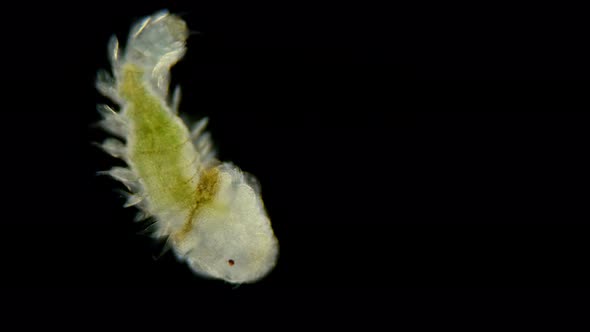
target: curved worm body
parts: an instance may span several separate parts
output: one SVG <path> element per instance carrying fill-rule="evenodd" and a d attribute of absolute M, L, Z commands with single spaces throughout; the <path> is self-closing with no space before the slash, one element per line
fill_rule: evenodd
<path fill-rule="evenodd" d="M 136 206 L 140 209 L 139 218 L 155 217 L 156 237 L 166 237 L 177 257 L 186 261 L 194 272 L 204 276 L 218 278 L 234 283 L 253 282 L 265 276 L 275 265 L 279 248 L 256 185 L 233 164 L 216 161 L 209 134 L 205 132 L 206 118 L 196 123 L 190 131 L 177 114 L 180 93 L 177 87 L 172 97 L 168 97 L 169 69 L 184 56 L 188 30 L 184 20 L 165 11 L 161 11 L 140 21 L 132 27 L 125 49 L 121 52 L 116 37 L 111 38 L 109 46 L 113 75 L 102 71 L 98 74 L 97 89 L 120 106 L 118 112 L 105 105 L 98 105 L 103 118 L 100 124 L 106 130 L 120 139 L 109 138 L 102 143 L 103 149 L 112 155 L 125 161 L 129 167 L 115 167 L 105 173 L 124 183 L 130 192 L 126 206 Z"/>

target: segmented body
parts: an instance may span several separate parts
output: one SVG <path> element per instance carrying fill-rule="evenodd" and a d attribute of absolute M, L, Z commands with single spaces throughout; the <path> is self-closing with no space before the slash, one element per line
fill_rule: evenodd
<path fill-rule="evenodd" d="M 184 22 L 177 16 L 161 11 L 136 24 L 132 29 L 124 53 L 120 54 L 117 40 L 113 38 L 110 45 L 114 78 L 105 73 L 99 73 L 97 88 L 120 105 L 122 111 L 116 112 L 104 105 L 98 107 L 105 117 L 101 124 L 106 130 L 123 139 L 126 143 L 110 138 L 101 145 L 107 152 L 126 161 L 129 168 L 114 167 L 107 173 L 124 183 L 131 191 L 127 206 L 135 205 L 140 208 L 142 217 L 153 216 L 156 220 L 156 236 L 167 237 L 178 257 L 186 260 L 194 271 L 200 274 L 238 283 L 258 280 L 272 269 L 276 261 L 278 246 L 258 192 L 246 181 L 241 171 L 231 164 L 216 162 L 208 133 L 202 133 L 207 119 L 198 121 L 191 132 L 176 114 L 180 95 L 178 88 L 169 102 L 168 93 L 169 68 L 184 55 L 188 31 Z"/>

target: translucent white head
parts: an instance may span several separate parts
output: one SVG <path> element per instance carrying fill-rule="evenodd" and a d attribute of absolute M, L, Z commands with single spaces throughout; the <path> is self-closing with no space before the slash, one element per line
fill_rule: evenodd
<path fill-rule="evenodd" d="M 266 214 L 260 196 L 245 180 L 241 172 L 233 166 L 225 164 L 220 167 L 220 188 L 211 206 L 203 209 L 194 219 L 195 225 L 194 230 L 187 236 L 186 243 L 194 244 L 185 255 L 189 264 L 194 271 L 203 275 L 223 279 L 229 282 L 236 283 L 254 282 L 269 273 L 276 263 L 278 252 L 278 242 L 273 233 L 269 219 Z"/>

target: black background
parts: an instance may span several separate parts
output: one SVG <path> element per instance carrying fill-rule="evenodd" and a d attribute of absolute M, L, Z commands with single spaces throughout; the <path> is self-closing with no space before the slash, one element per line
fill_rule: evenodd
<path fill-rule="evenodd" d="M 22 4 L 8 11 L 3 26 L 5 99 L 3 110 L 5 216 L 2 221 L 2 286 L 6 288 L 118 288 L 194 290 L 228 293 L 271 294 L 278 289 L 347 289 L 370 288 L 378 292 L 414 289 L 571 289 L 574 294 L 589 286 L 590 274 L 586 268 L 590 251 L 588 213 L 588 81 L 588 53 L 582 43 L 587 24 L 574 9 L 537 6 L 444 4 L 386 5 L 308 4 L 300 3 L 250 4 L 148 1 L 137 4 L 100 1 L 95 3 Z M 133 222 L 134 210 L 122 208 L 123 200 L 116 192 L 122 186 L 95 173 L 118 163 L 91 145 L 107 136 L 91 125 L 99 119 L 94 104 L 106 102 L 93 88 L 96 70 L 108 67 L 106 49 L 109 36 L 115 32 L 124 41 L 130 23 L 163 7 L 182 14 L 195 34 L 190 37 L 187 56 L 173 70 L 173 81 L 184 88 L 180 111 L 192 119 L 210 116 L 210 130 L 222 160 L 230 160 L 259 178 L 265 203 L 281 246 L 277 268 L 261 282 L 236 288 L 219 281 L 199 279 L 169 253 L 159 256 L 163 246 L 142 233 L 144 226 Z"/>

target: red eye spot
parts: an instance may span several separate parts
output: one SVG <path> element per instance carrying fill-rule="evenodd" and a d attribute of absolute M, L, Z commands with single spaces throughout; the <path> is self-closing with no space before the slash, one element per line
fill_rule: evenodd
<path fill-rule="evenodd" d="M 229 266 L 233 266 L 235 264 L 234 260 L 230 259 L 228 261 Z"/>

